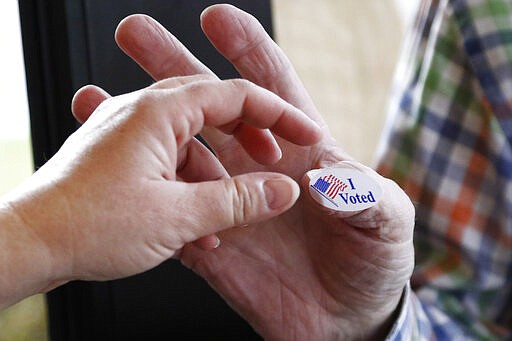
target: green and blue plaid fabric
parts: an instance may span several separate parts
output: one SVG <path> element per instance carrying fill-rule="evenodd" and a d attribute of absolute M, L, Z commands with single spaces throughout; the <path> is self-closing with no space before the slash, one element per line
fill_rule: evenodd
<path fill-rule="evenodd" d="M 417 220 L 415 233 L 416 269 L 405 296 L 401 314 L 389 339 L 416 340 L 510 339 L 512 327 L 512 0 L 428 0 L 421 3 L 413 31 L 407 40 L 397 76 L 390 113 L 378 159 L 378 172 L 397 181 L 410 196 L 417 209 Z"/>

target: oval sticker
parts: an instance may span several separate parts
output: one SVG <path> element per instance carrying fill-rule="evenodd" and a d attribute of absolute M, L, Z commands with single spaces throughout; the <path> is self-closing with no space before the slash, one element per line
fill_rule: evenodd
<path fill-rule="evenodd" d="M 358 211 L 366 209 L 375 205 L 381 198 L 382 194 L 382 190 L 379 184 L 369 176 L 357 169 L 350 167 L 336 167 L 332 168 L 327 168 L 312 170 L 308 172 L 310 178 L 309 187 L 309 192 L 314 199 L 323 206 L 336 211 Z"/>

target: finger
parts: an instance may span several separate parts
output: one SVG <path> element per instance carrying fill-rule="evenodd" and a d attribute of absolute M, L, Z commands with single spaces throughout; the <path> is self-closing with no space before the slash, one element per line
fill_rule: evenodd
<path fill-rule="evenodd" d="M 243 145 L 251 145 L 258 146 L 258 148 L 253 148 L 253 151 L 251 155 L 255 161 L 261 164 L 266 165 L 274 164 L 280 160 L 282 155 L 280 148 L 272 134 L 266 129 L 260 129 L 244 124 L 239 121 L 237 121 L 225 126 L 224 129 L 228 131 L 233 131 L 233 136 Z M 166 79 L 156 83 L 149 87 L 152 89 L 165 89 L 178 87 L 182 85 L 190 84 L 197 81 L 206 80 L 215 80 L 214 76 L 204 75 L 192 75 L 194 76 L 175 77 Z M 212 132 L 206 134 L 210 136 Z M 204 133 L 204 127 L 202 131 Z"/>
<path fill-rule="evenodd" d="M 96 86 L 92 85 L 86 85 L 77 91 L 72 99 L 72 103 L 71 107 L 73 115 L 80 123 L 84 123 L 99 105 L 105 100 L 111 97 L 107 92 L 100 88 Z"/>
<path fill-rule="evenodd" d="M 201 14 L 201 27 L 216 49 L 232 63 L 243 77 L 277 94 L 284 99 L 307 113 L 312 119 L 319 123 L 323 122 L 310 97 L 295 71 L 291 63 L 283 52 L 268 35 L 257 19 L 245 12 L 231 5 L 212 5 Z"/>
<path fill-rule="evenodd" d="M 145 70 L 149 74 L 155 79 L 158 80 L 173 76 L 184 76 L 198 74 L 207 74 L 214 75 L 211 71 L 188 51 L 178 39 L 177 39 L 156 21 L 149 16 L 137 14 L 129 16 L 120 22 L 115 33 L 115 39 L 119 47 Z"/>
<path fill-rule="evenodd" d="M 188 214 L 175 215 L 176 210 L 172 210 L 173 217 L 168 218 L 173 220 L 173 226 L 180 226 L 179 234 L 183 243 L 194 241 L 204 236 L 212 235 L 224 229 L 259 222 L 271 218 L 284 212 L 294 204 L 299 195 L 299 187 L 292 179 L 284 175 L 276 173 L 250 173 L 227 179 L 197 183 L 188 183 L 176 182 L 170 183 L 167 187 L 159 186 L 160 192 L 158 198 L 159 202 L 171 203 L 176 201 L 176 193 L 182 193 L 177 204 L 183 210 L 187 209 Z"/>
<path fill-rule="evenodd" d="M 318 142 L 322 134 L 319 127 L 302 112 L 274 94 L 247 81 L 241 80 L 229 80 L 227 81 L 205 81 L 193 83 L 163 94 L 166 95 L 164 102 L 149 101 L 159 106 L 156 110 L 164 107 L 181 109 L 179 117 L 174 111 L 169 112 L 170 122 L 178 139 L 178 148 L 180 148 L 191 139 L 193 135 L 197 134 L 203 126 L 209 126 L 216 127 L 228 134 L 235 134 L 238 126 L 233 126 L 233 122 L 239 120 L 261 129 L 269 129 L 274 133 L 291 142 L 302 145 L 309 145 Z M 249 154 L 253 155 L 259 147 L 250 141 L 238 140 Z"/>
<path fill-rule="evenodd" d="M 216 180 L 224 178 L 229 178 L 229 175 L 220 162 L 204 145 L 194 138 L 186 146 L 183 150 L 180 150 L 177 170 L 176 171 L 177 175 L 185 182 L 194 182 Z"/>
<path fill-rule="evenodd" d="M 205 251 L 209 251 L 219 247 L 221 243 L 221 241 L 217 235 L 213 234 L 203 237 L 202 237 L 197 240 L 193 242 L 194 245 Z"/>

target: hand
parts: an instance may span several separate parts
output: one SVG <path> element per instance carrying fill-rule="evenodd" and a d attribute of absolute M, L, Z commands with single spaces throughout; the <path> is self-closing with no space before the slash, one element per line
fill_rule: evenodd
<path fill-rule="evenodd" d="M 363 166 L 358 166 L 379 183 L 383 190 L 383 198 L 377 206 L 350 216 L 331 213 L 327 214 L 311 201 L 307 190 L 303 192 L 295 206 L 280 216 L 242 229 L 233 229 L 220 234 L 222 246 L 208 253 L 190 243 L 184 249 L 181 261 L 206 279 L 264 338 L 285 340 L 290 339 L 317 340 L 379 337 L 387 332 L 413 267 L 412 235 L 414 211 L 410 201 L 397 185 Z M 263 166 L 248 158 L 233 137 L 223 135 L 212 129 L 204 129 L 201 133 L 231 176 L 257 171 L 268 171 L 286 174 L 299 182 L 308 170 L 332 165 L 350 159 L 336 143 L 289 62 L 277 45 L 273 43 L 256 20 L 247 14 L 231 6 L 221 5 L 208 8 L 201 17 L 201 24 L 205 33 L 218 50 L 236 67 L 243 77 L 272 91 L 308 114 L 323 129 L 322 141 L 312 146 L 298 146 L 276 137 L 284 156 L 276 164 Z M 138 15 L 127 18 L 119 25 L 116 36 L 119 46 L 156 79 L 211 72 L 188 52 L 180 42 L 151 18 Z M 250 144 L 253 129 L 242 124 L 239 129 L 241 139 Z M 85 119 L 89 113 L 85 108 L 82 115 Z"/>
<path fill-rule="evenodd" d="M 270 134 L 264 133 L 267 128 L 284 139 L 301 144 L 315 143 L 320 136 L 319 128 L 300 111 L 269 92 L 243 80 L 220 81 L 210 76 L 201 75 L 168 79 L 142 90 L 104 101 L 96 87 L 86 87 L 77 93 L 73 108 L 84 108 L 79 98 L 88 98 L 93 104 L 98 97 L 102 102 L 81 128 L 69 138 L 58 152 L 22 186 L 3 201 L 0 213 L 2 245 L 0 269 L 3 274 L 0 284 L 0 304 L 4 305 L 29 294 L 48 289 L 72 279 L 103 280 L 128 276 L 147 270 L 172 257 L 186 244 L 229 227 L 253 223 L 273 217 L 292 206 L 299 194 L 298 185 L 287 176 L 276 173 L 250 173 L 230 178 L 226 177 L 225 170 L 206 148 L 193 138 L 205 125 L 237 139 L 250 157 L 258 156 L 257 147 L 238 137 L 238 126 L 242 123 L 261 133 L 254 136 L 255 142 L 270 149 L 269 158 L 259 157 L 260 162 L 272 162 L 281 152 Z"/>

